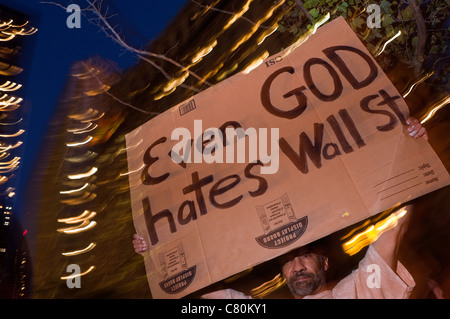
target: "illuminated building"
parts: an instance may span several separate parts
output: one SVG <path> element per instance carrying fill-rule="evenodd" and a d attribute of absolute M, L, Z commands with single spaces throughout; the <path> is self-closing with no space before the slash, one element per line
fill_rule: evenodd
<path fill-rule="evenodd" d="M 16 216 L 15 198 L 23 146 L 23 142 L 26 128 L 24 122 L 24 101 L 22 97 L 24 84 L 22 83 L 24 47 L 25 37 L 33 34 L 38 30 L 31 25 L 26 15 L 0 5 L 0 298 L 25 298 L 30 296 L 30 279 L 29 254 L 23 231 L 18 223 Z"/>
<path fill-rule="evenodd" d="M 153 65 L 142 59 L 133 67 L 121 74 L 108 62 L 96 57 L 74 65 L 56 114 L 50 125 L 47 146 L 42 149 L 40 162 L 29 194 L 37 194 L 29 203 L 29 210 L 39 216 L 39 233 L 34 262 L 33 296 L 37 298 L 149 298 L 150 294 L 141 257 L 134 252 L 131 242 L 134 231 L 129 194 L 128 171 L 126 156 L 125 134 L 162 112 L 203 90 L 239 72 L 249 72 L 266 58 L 298 40 L 289 34 L 276 32 L 279 20 L 291 9 L 287 1 L 218 0 L 214 1 L 188 1 L 185 7 L 161 35 L 147 47 L 152 52 L 164 52 L 165 59 L 150 58 L 164 73 Z M 259 286 L 258 293 L 279 286 L 278 277 L 264 268 L 265 278 L 251 277 L 246 284 L 247 291 Z M 68 287 L 68 282 L 72 279 L 69 265 L 79 265 L 81 289 Z M 260 285 L 269 278 L 276 278 L 272 284 Z M 238 275 L 227 282 L 237 281 Z"/>

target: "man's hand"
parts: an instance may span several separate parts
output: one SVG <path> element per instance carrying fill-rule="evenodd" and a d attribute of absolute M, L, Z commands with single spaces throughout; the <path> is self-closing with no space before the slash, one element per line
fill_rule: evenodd
<path fill-rule="evenodd" d="M 143 237 L 138 235 L 139 234 L 134 234 L 133 237 L 134 238 L 132 242 L 136 253 L 142 253 L 146 251 L 147 249 L 147 245 Z"/>
<path fill-rule="evenodd" d="M 426 130 L 416 118 L 411 117 L 406 121 L 407 125 L 407 129 L 409 133 L 410 136 L 416 139 L 417 138 L 422 137 L 426 140 L 428 140 L 428 136 Z"/>

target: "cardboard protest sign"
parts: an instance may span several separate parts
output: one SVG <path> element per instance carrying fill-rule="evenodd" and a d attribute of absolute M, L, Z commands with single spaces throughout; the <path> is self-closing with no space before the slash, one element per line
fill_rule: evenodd
<path fill-rule="evenodd" d="M 408 136 L 404 123 L 409 116 L 407 106 L 398 92 L 344 20 L 339 18 L 323 26 L 304 44 L 287 55 L 283 52 L 268 59 L 249 74 L 238 74 L 159 115 L 126 136 L 132 209 L 136 231 L 144 237 L 150 248 L 144 255 L 149 284 L 154 298 L 180 298 L 199 289 L 350 225 L 395 205 L 448 185 L 450 180 L 448 173 L 428 143 L 423 139 L 416 140 Z"/>

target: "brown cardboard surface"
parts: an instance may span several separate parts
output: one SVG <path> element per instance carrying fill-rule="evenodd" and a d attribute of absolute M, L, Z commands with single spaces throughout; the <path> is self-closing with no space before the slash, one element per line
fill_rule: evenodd
<path fill-rule="evenodd" d="M 334 232 L 386 209 L 448 185 L 450 180 L 448 173 L 426 140 L 410 138 L 402 122 L 409 117 L 408 108 L 398 92 L 344 20 L 339 18 L 323 26 L 303 44 L 286 56 L 282 52 L 269 58 L 248 74 L 240 73 L 159 115 L 126 136 L 133 217 L 137 233 L 143 235 L 150 248 L 144 255 L 149 284 L 154 298 L 180 298 L 201 288 Z M 170 140 L 175 129 L 184 128 L 195 142 L 207 128 L 223 128 L 228 123 L 239 124 L 244 130 L 254 128 L 254 135 L 245 138 L 247 151 L 244 163 L 237 163 L 238 141 L 223 148 L 216 144 L 215 159 L 223 150 L 223 163 L 206 163 L 201 153 L 191 148 L 192 161 L 183 167 L 171 160 L 170 153 L 173 147 L 182 145 L 179 139 Z M 251 137 L 263 142 L 257 148 L 266 147 L 272 156 L 270 174 L 261 170 L 262 165 L 249 161 Z M 219 141 L 217 130 L 213 140 L 203 145 L 211 148 Z M 235 155 L 226 162 L 226 154 L 232 147 Z M 203 162 L 194 163 L 195 156 Z"/>

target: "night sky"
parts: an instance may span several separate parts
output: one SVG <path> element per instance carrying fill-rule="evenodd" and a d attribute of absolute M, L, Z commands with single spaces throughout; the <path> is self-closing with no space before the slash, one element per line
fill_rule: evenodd
<path fill-rule="evenodd" d="M 0 0 L 1 4 L 28 15 L 31 21 L 30 25 L 39 29 L 34 35 L 24 37 L 24 55 L 20 66 L 25 68 L 24 73 L 17 82 L 22 83 L 23 87 L 16 94 L 25 99 L 24 108 L 27 112 L 24 116 L 26 133 L 24 140 L 20 174 L 16 194 L 16 211 L 20 220 L 23 215 L 24 191 L 29 180 L 40 149 L 45 142 L 44 137 L 49 121 L 61 95 L 70 69 L 73 63 L 97 55 L 115 62 L 122 71 L 138 61 L 134 54 L 127 52 L 101 31 L 99 27 L 91 23 L 82 14 L 81 23 L 81 28 L 68 28 L 66 22 L 70 14 L 60 7 L 50 4 L 45 4 L 40 0 Z M 189 0 L 174 0 L 166 1 L 144 0 L 107 0 L 102 3 L 109 5 L 109 13 L 114 16 L 112 20 L 126 36 L 129 43 L 136 47 L 141 48 L 153 40 L 168 24 Z M 77 3 L 82 8 L 86 6 L 84 1 L 55 0 L 65 6 L 71 3 Z"/>

